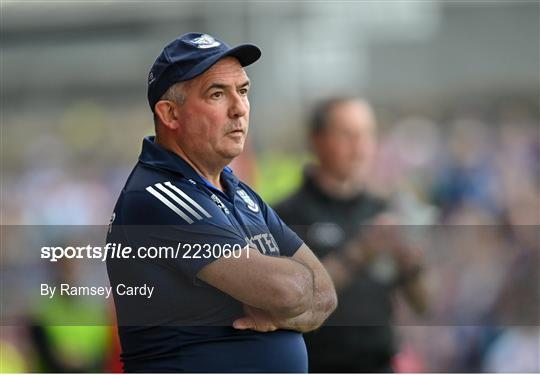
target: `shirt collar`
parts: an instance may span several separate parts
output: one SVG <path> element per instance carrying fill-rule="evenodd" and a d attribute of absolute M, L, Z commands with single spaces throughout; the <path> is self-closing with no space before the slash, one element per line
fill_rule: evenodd
<path fill-rule="evenodd" d="M 143 139 L 142 150 L 139 159 L 140 162 L 146 165 L 175 173 L 180 174 L 187 178 L 206 186 L 218 190 L 208 180 L 198 174 L 189 163 L 186 162 L 183 158 L 155 143 L 155 136 L 148 136 Z M 229 187 L 233 187 L 235 189 L 238 184 L 238 180 L 230 167 L 226 166 L 221 173 L 221 177 Z"/>

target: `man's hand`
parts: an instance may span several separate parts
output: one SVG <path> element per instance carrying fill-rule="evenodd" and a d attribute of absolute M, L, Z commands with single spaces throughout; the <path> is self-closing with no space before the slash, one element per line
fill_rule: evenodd
<path fill-rule="evenodd" d="M 276 330 L 280 327 L 278 327 L 269 313 L 263 310 L 244 304 L 243 306 L 245 315 L 244 317 L 237 319 L 233 322 L 233 326 L 235 329 L 244 330 L 249 329 L 254 330 L 260 332 L 271 332 Z"/>
<path fill-rule="evenodd" d="M 244 330 L 248 329 L 260 332 L 271 332 L 280 329 L 293 330 L 303 333 L 311 331 L 319 327 L 322 322 L 316 321 L 313 312 L 310 310 L 293 318 L 283 319 L 278 319 L 271 316 L 268 312 L 248 305 L 244 305 L 244 310 L 245 316 L 234 321 L 233 323 L 233 327 L 240 330 Z"/>
<path fill-rule="evenodd" d="M 417 248 L 406 243 L 401 244 L 396 246 L 391 249 L 392 254 L 397 264 L 399 271 L 401 275 L 408 275 L 412 273 L 416 270 L 421 268 L 422 260 L 420 249 Z"/>

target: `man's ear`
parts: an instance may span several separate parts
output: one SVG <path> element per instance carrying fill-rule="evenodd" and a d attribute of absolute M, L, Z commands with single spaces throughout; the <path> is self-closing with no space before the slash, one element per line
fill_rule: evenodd
<path fill-rule="evenodd" d="M 173 102 L 166 100 L 159 100 L 155 105 L 155 113 L 158 117 L 161 123 L 166 127 L 172 130 L 177 129 L 180 125 L 178 117 L 178 111 L 176 110 L 176 106 Z"/>

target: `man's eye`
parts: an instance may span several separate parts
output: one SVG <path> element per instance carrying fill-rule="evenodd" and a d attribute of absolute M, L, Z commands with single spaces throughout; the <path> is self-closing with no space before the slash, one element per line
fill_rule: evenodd
<path fill-rule="evenodd" d="M 248 94 L 248 89 L 244 88 L 239 90 L 240 95 L 243 95 L 244 96 Z"/>
<path fill-rule="evenodd" d="M 222 97 L 223 96 L 223 92 L 215 92 L 211 94 L 211 97 L 217 99 Z"/>

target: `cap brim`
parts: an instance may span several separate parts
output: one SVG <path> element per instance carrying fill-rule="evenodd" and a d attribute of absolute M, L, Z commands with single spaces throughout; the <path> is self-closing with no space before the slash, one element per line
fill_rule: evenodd
<path fill-rule="evenodd" d="M 188 80 L 193 79 L 207 70 L 221 59 L 229 56 L 237 58 L 242 67 L 248 66 L 258 60 L 261 56 L 261 50 L 257 46 L 249 44 L 244 44 L 230 49 L 221 54 L 212 56 L 204 60 L 191 69 L 189 72 L 184 75 L 184 80 Z"/>
<path fill-rule="evenodd" d="M 261 56 L 261 50 L 257 46 L 249 44 L 244 44 L 231 49 L 225 53 L 222 57 L 228 56 L 232 56 L 238 59 L 242 66 L 247 66 L 253 63 L 258 60 Z"/>

